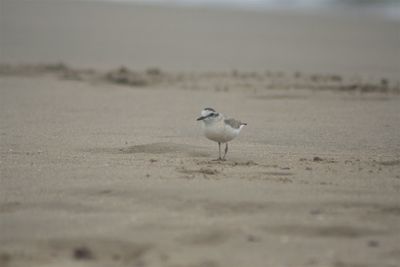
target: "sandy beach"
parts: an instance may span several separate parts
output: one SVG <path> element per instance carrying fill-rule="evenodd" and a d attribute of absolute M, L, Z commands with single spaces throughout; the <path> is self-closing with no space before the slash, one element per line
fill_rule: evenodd
<path fill-rule="evenodd" d="M 1 1 L 0 128 L 0 266 L 155 266 L 184 267 L 263 266 L 394 267 L 400 264 L 400 104 L 398 22 L 365 18 L 223 10 L 62 1 L 7 1 Z M 218 156 L 218 145 L 202 137 L 200 124 L 196 120 L 201 109 L 209 106 L 249 124 L 231 144 L 227 162 L 212 161 Z"/>

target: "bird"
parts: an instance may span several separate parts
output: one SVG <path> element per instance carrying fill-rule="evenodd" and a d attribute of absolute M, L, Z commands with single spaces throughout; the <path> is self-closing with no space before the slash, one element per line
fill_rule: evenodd
<path fill-rule="evenodd" d="M 228 151 L 228 142 L 232 140 L 239 135 L 242 128 L 248 124 L 235 119 L 227 118 L 222 114 L 216 111 L 215 109 L 209 107 L 205 108 L 201 111 L 201 116 L 196 121 L 203 121 L 203 132 L 206 138 L 207 138 L 218 143 L 219 151 L 219 156 L 217 160 L 226 160 L 226 156 Z M 221 143 L 224 144 L 225 142 L 225 149 L 223 157 L 221 157 Z"/>

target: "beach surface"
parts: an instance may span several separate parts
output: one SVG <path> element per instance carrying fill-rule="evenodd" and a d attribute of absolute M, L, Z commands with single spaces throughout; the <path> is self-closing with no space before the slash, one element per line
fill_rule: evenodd
<path fill-rule="evenodd" d="M 395 53 L 400 46 L 395 34 L 396 22 L 363 18 L 363 23 L 351 18 L 274 14 L 251 12 L 60 1 L 1 1 L 0 127 L 0 266 L 153 266 L 186 267 L 260 266 L 396 267 L 400 261 L 400 90 L 398 78 L 399 68 Z M 218 154 L 218 146 L 202 136 L 200 123 L 196 122 L 200 110 L 209 106 L 248 124 L 231 144 L 226 162 L 214 161 Z M 178 31 L 165 31 L 178 25 Z M 175 18 L 174 24 L 165 23 Z"/>

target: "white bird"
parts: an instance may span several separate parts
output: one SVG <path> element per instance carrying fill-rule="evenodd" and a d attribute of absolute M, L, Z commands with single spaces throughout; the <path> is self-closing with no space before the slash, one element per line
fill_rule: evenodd
<path fill-rule="evenodd" d="M 219 156 L 218 160 L 225 160 L 226 155 L 228 151 L 228 142 L 238 136 L 242 128 L 247 124 L 234 119 L 229 119 L 220 113 L 216 112 L 213 108 L 206 108 L 201 111 L 201 116 L 196 121 L 203 121 L 203 131 L 205 136 L 209 139 L 218 143 L 219 149 Z M 221 143 L 226 143 L 224 157 L 221 157 Z"/>

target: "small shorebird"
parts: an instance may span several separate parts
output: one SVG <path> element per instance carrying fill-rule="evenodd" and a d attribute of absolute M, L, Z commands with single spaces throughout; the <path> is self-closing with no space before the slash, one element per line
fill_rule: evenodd
<path fill-rule="evenodd" d="M 211 140 L 217 142 L 219 147 L 219 156 L 218 160 L 225 160 L 226 155 L 228 151 L 228 142 L 235 138 L 240 132 L 243 127 L 247 124 L 234 119 L 230 119 L 226 118 L 222 114 L 217 112 L 211 108 L 206 108 L 201 111 L 201 117 L 197 118 L 197 121 L 203 121 L 203 131 L 206 137 Z M 226 143 L 224 157 L 221 157 L 221 143 Z"/>

